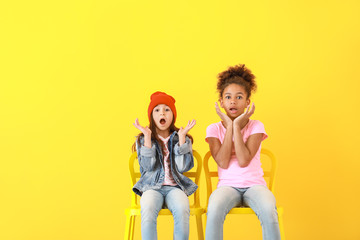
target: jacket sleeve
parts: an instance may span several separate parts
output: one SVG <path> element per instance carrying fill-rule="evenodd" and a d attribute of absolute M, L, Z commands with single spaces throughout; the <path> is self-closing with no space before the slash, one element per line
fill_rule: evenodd
<path fill-rule="evenodd" d="M 175 144 L 174 148 L 175 162 L 176 167 L 179 172 L 182 173 L 186 172 L 193 168 L 194 164 L 194 161 L 192 151 L 192 145 L 191 141 L 187 136 L 184 144 L 180 146 L 179 142 Z"/>
<path fill-rule="evenodd" d="M 136 146 L 138 158 L 138 160 L 140 167 L 142 173 L 143 169 L 145 171 L 149 171 L 153 170 L 156 164 L 156 148 L 155 144 L 152 144 L 152 147 L 150 148 L 144 146 L 143 139 L 140 139 L 140 145 L 136 140 Z"/>

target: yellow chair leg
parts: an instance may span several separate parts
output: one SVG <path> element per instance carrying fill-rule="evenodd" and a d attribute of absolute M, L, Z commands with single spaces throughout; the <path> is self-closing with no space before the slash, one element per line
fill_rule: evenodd
<path fill-rule="evenodd" d="M 202 215 L 196 215 L 197 229 L 198 236 L 198 240 L 203 240 L 204 238 L 203 228 L 202 221 Z"/>
<path fill-rule="evenodd" d="M 130 240 L 131 224 L 132 217 L 130 215 L 126 215 L 126 222 L 125 229 L 124 240 Z"/>
<path fill-rule="evenodd" d="M 130 228 L 131 233 L 130 231 L 131 236 L 130 240 L 133 240 L 134 238 L 135 220 L 136 216 L 132 216 L 131 223 L 131 230 Z"/>
<path fill-rule="evenodd" d="M 285 240 L 285 236 L 284 229 L 283 221 L 282 210 L 281 212 L 278 216 L 279 226 L 281 239 L 284 240 Z"/>

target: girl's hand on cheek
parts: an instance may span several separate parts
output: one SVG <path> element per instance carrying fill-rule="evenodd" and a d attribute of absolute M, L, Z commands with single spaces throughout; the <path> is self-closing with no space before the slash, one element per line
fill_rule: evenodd
<path fill-rule="evenodd" d="M 223 123 L 226 129 L 227 127 L 228 126 L 232 125 L 232 121 L 225 113 L 221 112 L 221 111 L 217 102 L 216 101 L 215 106 L 216 112 L 223 122 Z"/>
<path fill-rule="evenodd" d="M 181 127 L 178 132 L 179 137 L 180 135 L 184 136 L 195 126 L 196 122 L 194 119 L 191 122 L 189 119 L 187 126 L 185 128 Z"/>
<path fill-rule="evenodd" d="M 249 119 L 253 114 L 255 110 L 255 106 L 253 102 L 250 108 L 250 104 L 247 108 L 246 111 L 235 119 L 234 120 L 234 125 L 236 125 L 242 128 L 244 127 Z"/>
<path fill-rule="evenodd" d="M 144 127 L 139 124 L 139 121 L 137 117 L 134 124 L 133 122 L 133 125 L 144 134 L 144 136 L 151 136 L 151 132 L 152 133 L 150 129 L 149 130 L 148 126 L 146 126 Z"/>

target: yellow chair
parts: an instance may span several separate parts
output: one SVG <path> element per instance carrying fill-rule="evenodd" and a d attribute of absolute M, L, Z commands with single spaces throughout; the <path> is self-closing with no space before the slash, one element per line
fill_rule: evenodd
<path fill-rule="evenodd" d="M 275 156 L 268 150 L 261 148 L 261 158 L 266 157 L 271 160 L 270 165 L 271 166 L 269 171 L 264 171 L 264 178 L 266 179 L 268 178 L 267 184 L 269 189 L 274 193 L 274 185 L 275 175 L 277 164 Z M 211 178 L 216 177 L 217 179 L 218 175 L 217 169 L 216 171 L 209 171 L 209 159 L 212 158 L 211 152 L 210 151 L 205 154 L 203 165 L 204 163 L 204 168 L 206 180 L 207 188 L 207 199 L 206 210 L 209 203 L 209 199 L 212 192 L 212 183 Z M 278 206 L 277 207 L 278 217 L 281 239 L 285 240 L 283 221 L 283 208 Z M 229 214 L 256 214 L 251 208 L 247 207 L 238 207 L 230 210 Z"/>
<path fill-rule="evenodd" d="M 134 229 L 136 217 L 141 215 L 141 208 L 139 202 L 139 196 L 132 192 L 131 207 L 125 210 L 126 218 L 126 224 L 124 240 L 132 240 L 134 237 Z M 190 197 L 194 197 L 194 201 L 192 205 L 190 205 L 190 215 L 196 216 L 197 229 L 198 239 L 203 240 L 204 238 L 203 228 L 202 221 L 202 216 L 205 212 L 204 208 L 200 207 L 199 192 L 199 187 L 196 192 Z M 199 186 L 200 175 L 202 167 L 202 161 L 201 157 L 197 151 L 193 150 L 194 162 L 195 167 L 188 172 L 184 173 L 185 176 L 192 178 L 195 183 Z M 129 162 L 129 168 L 132 182 L 133 186 L 141 176 L 140 171 L 135 171 L 134 163 L 136 162 L 138 165 L 138 161 L 134 161 L 137 157 L 137 153 L 135 151 L 131 156 Z M 172 215 L 169 209 L 161 209 L 158 215 Z"/>

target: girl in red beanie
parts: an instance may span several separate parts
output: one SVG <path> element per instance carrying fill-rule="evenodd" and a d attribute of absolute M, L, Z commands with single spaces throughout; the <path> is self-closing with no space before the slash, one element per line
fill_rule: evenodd
<path fill-rule="evenodd" d="M 175 99 L 171 96 L 163 92 L 156 92 L 151 95 L 151 101 L 148 108 L 149 127 L 140 125 L 138 119 L 135 120 L 134 126 L 141 131 L 133 147 L 137 152 L 140 166 L 141 178 L 134 186 L 132 191 L 141 196 L 140 202 L 141 206 L 141 227 L 142 239 L 157 239 L 157 217 L 160 210 L 165 206 L 172 212 L 174 219 L 174 239 L 189 239 L 189 216 L 190 214 L 188 196 L 194 193 L 198 186 L 190 179 L 182 174 L 188 171 L 194 166 L 192 151 L 192 137 L 186 133 L 196 124 L 195 120 L 189 121 L 185 128 L 178 128 L 174 125 L 177 115 L 175 105 Z"/>

